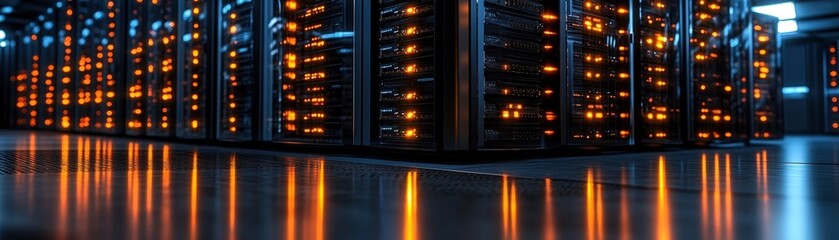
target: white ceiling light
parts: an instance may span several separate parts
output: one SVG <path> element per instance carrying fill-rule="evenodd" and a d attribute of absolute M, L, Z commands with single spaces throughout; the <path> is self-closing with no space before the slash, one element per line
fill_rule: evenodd
<path fill-rule="evenodd" d="M 784 2 L 775 4 L 759 6 L 752 7 L 752 12 L 760 13 L 777 17 L 781 20 L 794 19 L 796 18 L 796 8 L 794 2 Z"/>
<path fill-rule="evenodd" d="M 785 33 L 794 32 L 798 31 L 798 26 L 796 20 L 783 20 L 785 21 L 780 21 L 778 24 L 778 32 L 781 33 Z"/>
<path fill-rule="evenodd" d="M 2 40 L 6 38 L 6 34 L 5 31 L 1 30 L 0 31 L 0 40 Z"/>

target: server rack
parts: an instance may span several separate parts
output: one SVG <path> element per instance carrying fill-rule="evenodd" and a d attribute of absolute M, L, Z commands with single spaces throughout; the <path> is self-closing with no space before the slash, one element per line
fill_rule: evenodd
<path fill-rule="evenodd" d="M 825 80 L 826 78 L 825 87 L 825 105 L 827 108 L 825 112 L 825 124 L 826 122 L 825 131 L 828 133 L 839 133 L 839 75 L 839 65 L 837 62 L 837 58 L 839 58 L 839 51 L 837 51 L 837 42 L 834 41 L 827 44 L 825 48 Z"/>
<path fill-rule="evenodd" d="M 781 37 L 777 30 L 778 19 L 772 16 L 752 13 L 750 18 L 753 45 L 749 46 L 752 67 L 751 81 L 753 90 L 751 95 L 753 103 L 751 111 L 750 135 L 751 139 L 777 139 L 782 138 L 784 133 L 783 122 L 783 100 L 781 70 Z"/>
<path fill-rule="evenodd" d="M 144 53 L 147 71 L 145 86 L 146 92 L 146 134 L 150 136 L 158 136 L 163 137 L 172 136 L 175 125 L 175 89 L 177 74 L 175 61 L 177 57 L 176 48 L 177 44 L 176 33 L 178 19 L 177 1 L 148 1 L 147 5 L 146 17 L 146 47 Z"/>
<path fill-rule="evenodd" d="M 462 56 L 456 47 L 464 42 L 468 45 L 468 37 L 458 35 L 460 21 L 457 14 L 460 7 L 464 7 L 468 12 L 468 4 L 464 1 L 424 0 L 408 1 L 382 0 L 371 4 L 372 13 L 371 22 L 370 45 L 373 50 L 370 65 L 372 81 L 369 92 L 374 93 L 371 99 L 370 136 L 371 145 L 392 148 L 406 148 L 422 150 L 437 150 L 463 148 L 462 140 L 456 138 L 467 126 L 456 127 L 458 120 L 468 122 L 468 117 L 456 118 L 469 106 L 461 107 L 456 96 L 459 90 L 464 89 L 459 83 L 465 79 L 456 73 L 457 59 Z M 461 16 L 468 21 L 469 14 Z"/>
<path fill-rule="evenodd" d="M 126 126 L 125 133 L 128 135 L 144 135 L 147 121 L 146 117 L 147 103 L 146 99 L 148 90 L 146 89 L 148 72 L 147 62 L 144 56 L 147 46 L 148 30 L 148 24 L 147 17 L 145 13 L 148 8 L 148 3 L 141 0 L 127 1 L 128 14 L 126 18 L 128 23 L 126 40 L 126 46 L 130 49 L 126 61 L 126 69 L 124 75 L 126 80 L 127 96 L 125 104 L 125 118 Z"/>
<path fill-rule="evenodd" d="M 682 89 L 683 69 L 684 65 L 682 60 L 684 52 L 680 49 L 686 44 L 682 19 L 683 1 L 673 0 L 665 1 L 639 0 L 634 8 L 636 12 L 634 19 L 634 70 L 636 117 L 636 142 L 644 144 L 677 144 L 682 143 L 682 102 L 683 94 Z"/>
<path fill-rule="evenodd" d="M 273 75 L 277 81 L 273 101 L 275 120 L 273 137 L 275 141 L 301 142 L 323 144 L 351 144 L 353 140 L 353 94 L 355 74 L 353 69 L 355 18 L 353 0 L 302 0 L 291 4 L 291 0 L 277 7 L 276 17 L 278 24 L 271 27 L 274 31 L 272 66 L 278 66 Z"/>
<path fill-rule="evenodd" d="M 685 139 L 692 142 L 708 143 L 717 142 L 731 142 L 743 140 L 744 133 L 740 127 L 744 120 L 737 114 L 746 110 L 739 108 L 749 105 L 742 103 L 743 96 L 749 90 L 743 90 L 748 84 L 743 83 L 738 79 L 733 79 L 740 71 L 732 73 L 732 65 L 749 68 L 744 59 L 730 57 L 731 39 L 739 39 L 734 41 L 741 45 L 750 40 L 739 35 L 744 31 L 735 31 L 731 29 L 732 19 L 736 17 L 729 14 L 729 8 L 734 8 L 739 0 L 721 0 L 699 4 L 699 0 L 689 2 L 686 16 L 687 22 L 689 43 L 686 47 L 687 83 L 684 89 L 687 96 L 684 118 L 687 125 Z M 732 59 L 740 61 L 732 63 Z"/>
<path fill-rule="evenodd" d="M 477 149 L 532 149 L 558 147 L 560 142 L 560 105 L 564 103 L 559 97 L 562 86 L 558 80 L 560 71 L 560 10 L 558 1 L 547 1 L 531 0 L 511 1 L 491 0 L 475 5 L 477 14 L 477 35 L 473 37 L 477 43 L 477 52 L 471 60 L 477 65 L 475 91 L 476 106 L 474 108 L 476 124 L 475 139 Z"/>
<path fill-rule="evenodd" d="M 255 51 L 254 32 L 256 5 L 261 2 L 234 0 L 225 0 L 221 2 L 220 15 L 220 34 L 219 48 L 220 68 L 219 105 L 217 131 L 219 140 L 245 141 L 253 139 L 259 98 L 256 89 L 261 85 L 257 76 L 256 63 L 257 55 Z"/>
<path fill-rule="evenodd" d="M 42 33 L 40 37 L 41 41 L 40 64 L 40 71 L 43 75 L 43 79 L 39 85 L 39 95 L 42 102 L 39 112 L 38 119 L 38 127 L 45 129 L 55 128 L 56 122 L 56 117 L 55 106 L 57 93 L 55 92 L 56 76 L 56 64 L 57 52 L 57 43 L 55 38 L 56 34 L 55 13 L 53 8 L 48 8 L 43 15 L 39 16 L 40 25 Z"/>
<path fill-rule="evenodd" d="M 56 66 L 60 67 L 56 78 L 61 80 L 56 83 L 56 92 L 60 100 L 56 106 L 56 120 L 60 123 L 57 127 L 61 130 L 73 130 L 74 123 L 78 122 L 75 114 L 76 106 L 74 99 L 76 92 L 76 80 L 77 80 L 75 63 L 77 63 L 76 52 L 76 36 L 78 31 L 75 19 L 75 6 L 76 0 L 57 1 L 56 7 L 58 8 L 57 15 L 59 29 L 57 37 L 59 40 L 58 50 L 59 49 Z"/>
<path fill-rule="evenodd" d="M 91 8 L 91 0 L 75 0 L 75 13 L 73 19 L 78 30 L 75 36 L 74 52 L 78 61 L 71 63 L 77 80 L 75 83 L 75 92 L 72 93 L 73 104 L 77 105 L 75 109 L 75 114 L 77 121 L 73 126 L 74 130 L 78 132 L 88 132 L 92 131 L 92 124 L 94 116 L 93 96 L 95 91 L 95 86 L 93 72 L 93 55 L 95 55 L 95 51 L 92 37 L 90 33 L 93 23 L 93 15 L 96 10 Z"/>
<path fill-rule="evenodd" d="M 211 1 L 203 0 L 196 0 L 192 1 L 178 1 L 183 5 L 177 9 L 182 9 L 176 25 L 177 31 L 181 37 L 177 39 L 179 44 L 177 58 L 175 65 L 180 67 L 176 98 L 177 98 L 177 136 L 182 138 L 199 139 L 208 137 L 207 129 L 210 124 L 208 117 L 211 112 L 208 104 L 211 96 L 212 73 L 210 64 L 212 48 L 210 42 L 210 17 L 215 16 L 210 13 Z"/>
<path fill-rule="evenodd" d="M 630 34 L 630 1 L 618 0 L 591 1 L 569 0 L 566 5 L 567 9 L 565 13 L 567 33 L 564 37 L 565 50 L 561 59 L 566 61 L 562 79 L 566 81 L 564 95 L 562 99 L 566 101 L 562 113 L 565 114 L 563 127 L 566 131 L 563 135 L 563 145 L 626 145 L 633 144 L 633 110 L 632 97 L 633 91 L 632 80 Z"/>
<path fill-rule="evenodd" d="M 38 71 L 38 64 L 39 56 L 37 55 L 38 43 L 37 26 L 33 23 L 31 23 L 23 29 L 21 38 L 22 46 L 22 50 L 19 54 L 22 67 L 18 75 L 16 88 L 17 94 L 17 98 L 16 105 L 17 109 L 16 113 L 17 117 L 15 123 L 16 127 L 32 128 L 36 126 L 37 122 L 38 90 L 38 79 L 40 75 Z"/>

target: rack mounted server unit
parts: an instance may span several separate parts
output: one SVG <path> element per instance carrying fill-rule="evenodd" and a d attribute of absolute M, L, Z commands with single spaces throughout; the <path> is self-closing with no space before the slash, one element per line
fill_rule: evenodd
<path fill-rule="evenodd" d="M 752 88 L 748 97 L 752 98 L 752 104 L 750 112 L 751 127 L 750 132 L 750 139 L 781 139 L 784 135 L 784 120 L 781 66 L 781 38 L 777 28 L 779 20 L 775 17 L 751 12 L 745 20 L 748 24 L 746 29 L 751 35 L 751 44 L 746 46 L 750 59 L 749 63 L 750 67 L 749 81 Z"/>
<path fill-rule="evenodd" d="M 690 1 L 687 26 L 690 30 L 688 35 L 689 43 L 686 50 L 687 78 L 685 109 L 686 141 L 702 143 L 719 143 L 743 141 L 747 139 L 746 122 L 750 102 L 746 96 L 749 90 L 749 82 L 740 76 L 746 76 L 749 66 L 747 60 L 741 52 L 739 43 L 748 41 L 748 37 L 737 31 L 731 30 L 742 9 L 746 9 L 742 0 L 723 0 L 708 2 Z M 728 8 L 739 9 L 733 15 L 729 13 Z M 735 52 L 731 52 L 731 43 L 736 43 Z"/>
<path fill-rule="evenodd" d="M 274 103 L 276 118 L 273 140 L 284 142 L 297 142 L 319 144 L 348 145 L 353 143 L 354 89 L 354 42 L 355 14 L 352 0 L 302 0 L 288 1 L 277 8 L 277 25 L 271 28 L 276 32 L 272 60 L 275 66 L 282 66 L 274 73 L 275 79 L 280 79 L 275 93 L 279 102 Z"/>
<path fill-rule="evenodd" d="M 635 38 L 634 67 L 633 81 L 635 85 L 636 142 L 640 144 L 677 144 L 682 143 L 682 129 L 686 126 L 682 126 L 682 102 L 684 95 L 682 89 L 682 83 L 684 68 L 683 53 L 681 49 L 686 43 L 681 11 L 681 1 L 677 0 L 664 1 L 660 0 L 640 0 L 635 8 L 638 12 L 635 16 L 634 34 Z"/>

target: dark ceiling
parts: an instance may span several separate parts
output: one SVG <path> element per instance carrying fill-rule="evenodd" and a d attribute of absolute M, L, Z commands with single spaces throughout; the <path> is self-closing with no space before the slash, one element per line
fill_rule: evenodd
<path fill-rule="evenodd" d="M 839 0 L 791 0 L 796 3 L 799 32 L 783 35 L 786 39 L 808 38 L 839 39 Z M 10 6 L 13 7 L 13 12 L 8 14 L 4 14 L 5 20 L 0 23 L 0 28 L 5 29 L 19 29 L 34 20 L 48 8 L 54 6 L 56 0 L 0 0 L 0 7 Z M 791 1 L 789 0 L 752 0 L 754 6 L 763 5 Z"/>
<path fill-rule="evenodd" d="M 4 21 L 0 22 L 0 28 L 5 29 L 17 29 L 21 28 L 32 21 L 37 19 L 37 17 L 45 12 L 47 8 L 54 6 L 56 2 L 55 0 L 0 0 L 0 8 L 8 6 L 13 7 L 13 12 L 6 14 L 0 13 L 5 17 Z"/>

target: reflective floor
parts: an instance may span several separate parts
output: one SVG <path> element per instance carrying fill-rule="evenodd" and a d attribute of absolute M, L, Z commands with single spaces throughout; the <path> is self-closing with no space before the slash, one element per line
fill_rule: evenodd
<path fill-rule="evenodd" d="M 797 136 L 752 147 L 723 148 L 549 159 L 535 159 L 483 164 L 457 165 L 400 162 L 359 158 L 230 149 L 44 132 L 0 131 L 0 239 L 337 239 L 839 239 L 839 137 Z"/>

